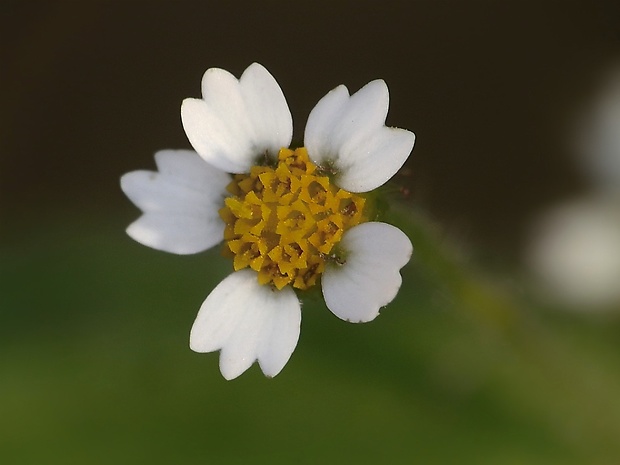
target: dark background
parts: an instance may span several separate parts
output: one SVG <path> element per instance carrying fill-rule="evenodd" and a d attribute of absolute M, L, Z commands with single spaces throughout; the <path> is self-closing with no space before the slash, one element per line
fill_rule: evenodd
<path fill-rule="evenodd" d="M 377 76 L 387 81 L 392 96 L 388 123 L 415 131 L 417 143 L 408 164 L 413 176 L 398 181 L 411 188 L 410 202 L 429 211 L 443 227 L 487 255 L 515 255 L 532 212 L 584 186 L 566 149 L 567 121 L 602 73 L 617 58 L 620 47 L 620 8 L 615 1 L 428 1 L 396 2 L 360 1 L 310 2 L 250 1 L 112 2 L 3 1 L 1 5 L 0 51 L 2 106 L 0 124 L 1 144 L 0 191 L 4 215 L 13 221 L 30 223 L 59 209 L 90 215 L 101 209 L 131 212 L 117 185 L 122 172 L 152 166 L 152 153 L 161 148 L 190 147 L 180 124 L 179 106 L 184 97 L 199 96 L 200 77 L 208 67 L 222 67 L 238 75 L 254 60 L 270 69 L 285 92 L 294 117 L 296 138 L 301 139 L 307 115 L 320 96 L 342 82 L 353 92 Z"/>

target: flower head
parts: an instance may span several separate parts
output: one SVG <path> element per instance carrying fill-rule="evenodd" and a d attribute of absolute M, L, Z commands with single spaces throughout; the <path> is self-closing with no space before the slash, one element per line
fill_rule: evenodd
<path fill-rule="evenodd" d="M 366 193 L 386 183 L 401 167 L 413 148 L 415 135 L 407 130 L 385 127 L 389 101 L 387 86 L 381 79 L 368 84 L 351 96 L 345 86 L 337 87 L 320 100 L 310 114 L 305 131 L 305 147 L 291 149 L 292 119 L 284 95 L 272 75 L 257 62 L 247 68 L 240 79 L 221 69 L 208 69 L 202 80 L 202 99 L 185 99 L 181 109 L 183 127 L 195 151 L 171 150 L 156 153 L 157 172 L 135 171 L 121 177 L 122 190 L 144 213 L 126 231 L 138 242 L 157 249 L 180 254 L 198 253 L 223 241 L 224 253 L 232 258 L 234 272 L 218 284 L 203 303 L 190 333 L 190 347 L 197 352 L 220 351 L 220 370 L 226 379 L 236 378 L 257 360 L 264 374 L 271 377 L 279 373 L 292 354 L 300 335 L 301 305 L 296 293 L 320 284 L 327 307 L 341 319 L 353 322 L 369 322 L 395 297 L 402 282 L 399 271 L 409 260 L 413 249 L 405 234 L 394 226 L 372 220 Z"/>
<path fill-rule="evenodd" d="M 547 295 L 554 301 L 563 304 L 566 308 L 581 311 L 594 311 L 617 310 L 620 300 L 620 211 L 617 204 L 596 196 L 591 196 L 560 205 L 546 212 L 535 225 L 532 240 L 527 250 L 527 260 Z"/>
<path fill-rule="evenodd" d="M 573 139 L 575 152 L 579 156 L 578 160 L 584 170 L 591 178 L 595 189 L 605 195 L 620 197 L 620 68 L 616 67 L 603 75 L 603 79 L 592 101 L 587 104 L 579 116 L 578 124 L 575 128 L 571 128 L 570 134 Z"/>

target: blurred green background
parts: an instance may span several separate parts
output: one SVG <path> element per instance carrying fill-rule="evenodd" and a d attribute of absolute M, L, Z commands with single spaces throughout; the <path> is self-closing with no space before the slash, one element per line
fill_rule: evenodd
<path fill-rule="evenodd" d="M 615 1 L 578 1 L 249 2 L 57 2 L 1 0 L 0 5 L 0 341 L 0 464 L 334 463 L 620 464 L 620 322 L 615 314 L 592 317 L 550 309 L 533 297 L 519 260 L 530 219 L 545 206 L 583 189 L 586 183 L 570 159 L 565 143 L 567 121 L 609 63 L 616 63 L 620 49 L 620 8 Z M 300 342 L 288 365 L 276 379 L 266 380 L 255 366 L 232 383 L 220 378 L 216 354 L 195 354 L 188 349 L 188 333 L 200 303 L 231 267 L 215 250 L 186 258 L 146 249 L 125 236 L 124 229 L 139 213 L 121 193 L 118 178 L 125 171 L 154 168 L 152 153 L 162 148 L 190 148 L 180 124 L 179 107 L 182 98 L 199 95 L 200 76 L 208 67 L 222 67 L 238 75 L 254 60 L 266 65 L 282 86 L 294 116 L 296 137 L 301 140 L 306 116 L 319 98 L 341 82 L 354 91 L 373 78 L 385 78 L 391 93 L 389 124 L 413 130 L 419 136 L 405 173 L 394 181 L 411 193 L 393 198 L 390 219 L 408 233 L 415 247 L 414 259 L 403 271 L 403 286 L 396 300 L 372 324 L 350 325 L 335 318 L 318 299 L 305 301 Z"/>

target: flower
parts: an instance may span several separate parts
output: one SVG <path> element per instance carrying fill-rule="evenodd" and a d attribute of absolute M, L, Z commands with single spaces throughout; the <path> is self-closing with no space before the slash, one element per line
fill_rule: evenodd
<path fill-rule="evenodd" d="M 579 197 L 554 206 L 542 213 L 533 226 L 530 241 L 525 251 L 525 256 L 540 289 L 548 300 L 568 310 L 593 313 L 616 312 L 620 309 L 620 188 L 620 68 L 616 67 L 604 73 L 592 99 L 577 114 L 576 125 L 571 126 L 568 132 L 573 143 L 573 148 L 585 173 L 590 176 L 592 182 L 587 193 L 581 193 Z"/>
<path fill-rule="evenodd" d="M 604 73 L 603 78 L 590 102 L 581 110 L 576 127 L 571 127 L 569 133 L 574 142 L 573 147 L 581 166 L 590 177 L 593 182 L 592 188 L 606 195 L 620 196 L 620 68 L 616 66 Z"/>
<path fill-rule="evenodd" d="M 305 147 L 291 149 L 292 119 L 285 97 L 272 75 L 261 64 L 253 63 L 238 80 L 224 69 L 207 69 L 202 81 L 202 99 L 185 99 L 180 110 L 184 129 L 195 151 L 167 150 L 155 154 L 158 172 L 136 171 L 124 175 L 121 180 L 122 191 L 144 212 L 126 231 L 133 239 L 152 248 L 179 254 L 191 254 L 203 251 L 223 241 L 225 253 L 232 258 L 235 271 L 214 288 L 201 307 L 190 334 L 190 347 L 197 352 L 220 351 L 220 369 L 225 379 L 235 379 L 257 361 L 265 375 L 272 378 L 283 369 L 298 342 L 302 308 L 296 293 L 321 283 L 326 305 L 337 317 L 350 322 L 369 322 L 396 296 L 402 281 L 399 270 L 409 261 L 413 247 L 405 234 L 394 226 L 371 220 L 366 193 L 384 184 L 400 169 L 413 148 L 415 135 L 407 130 L 385 127 L 389 101 L 387 85 L 381 80 L 373 81 L 351 96 L 345 86 L 337 87 L 320 100 L 310 113 L 305 131 Z"/>
<path fill-rule="evenodd" d="M 617 310 L 617 304 L 620 300 L 620 213 L 617 203 L 595 196 L 591 196 L 557 206 L 544 214 L 537 223 L 527 253 L 528 261 L 550 299 L 559 303 L 572 310 L 594 312 Z"/>

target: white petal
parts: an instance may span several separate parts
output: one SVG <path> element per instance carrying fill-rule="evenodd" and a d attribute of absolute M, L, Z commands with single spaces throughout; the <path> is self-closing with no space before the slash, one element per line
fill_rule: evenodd
<path fill-rule="evenodd" d="M 387 86 L 383 80 L 376 80 L 369 83 L 352 95 L 343 109 L 343 113 L 332 131 L 332 136 L 340 147 L 344 144 L 361 138 L 365 138 L 367 134 L 375 129 L 383 126 L 387 115 L 389 104 L 389 94 Z"/>
<path fill-rule="evenodd" d="M 199 253 L 212 247 L 221 241 L 223 237 L 224 223 L 215 215 L 211 217 L 191 217 L 184 215 L 175 215 L 168 212 L 146 212 L 137 220 L 128 227 L 126 231 L 131 238 L 144 245 L 159 250 L 182 255 Z"/>
<path fill-rule="evenodd" d="M 323 294 L 328 308 L 341 319 L 352 322 L 365 322 L 373 320 L 378 315 L 381 308 L 391 302 L 399 290 L 402 280 L 399 271 L 411 258 L 412 246 L 408 238 L 400 229 L 384 223 L 368 222 L 354 227 L 345 233 L 339 245 L 345 252 L 345 263 L 341 265 L 329 264 L 322 277 Z"/>
<path fill-rule="evenodd" d="M 242 95 L 239 80 L 233 75 L 226 70 L 215 68 L 211 68 L 204 73 L 201 84 L 202 94 L 202 99 L 210 110 L 233 132 L 249 139 L 253 136 L 251 126 Z"/>
<path fill-rule="evenodd" d="M 223 280 L 209 295 L 201 307 L 190 334 L 190 348 L 197 352 L 211 352 L 221 349 L 220 360 L 220 370 L 226 379 L 234 379 L 246 370 L 257 360 L 264 374 L 270 377 L 277 375 L 288 361 L 298 341 L 301 321 L 301 309 L 299 301 L 291 288 L 286 287 L 280 291 L 274 290 L 269 286 L 263 286 L 258 283 L 256 273 L 247 269 L 233 273 Z"/>
<path fill-rule="evenodd" d="M 331 135 L 334 127 L 342 115 L 349 99 L 349 92 L 345 85 L 340 85 L 326 94 L 315 106 L 310 113 L 307 122 L 304 135 L 304 144 L 314 162 L 318 164 L 328 161 L 333 161 L 336 157 L 339 149 Z"/>
<path fill-rule="evenodd" d="M 248 170 L 257 154 L 252 152 L 250 135 L 237 131 L 238 127 L 228 127 L 225 121 L 202 100 L 198 99 L 185 99 L 182 104 L 181 111 L 182 122 L 187 136 L 192 146 L 204 160 L 223 171 L 233 173 L 241 173 Z"/>
<path fill-rule="evenodd" d="M 336 178 L 335 182 L 341 187 L 351 192 L 368 192 L 386 183 L 402 166 L 407 159 L 414 145 L 415 135 L 411 132 L 403 129 L 386 127 L 384 126 L 372 132 L 365 139 L 351 140 L 344 144 L 341 149 L 339 161 L 341 172 Z"/>
<path fill-rule="evenodd" d="M 159 172 L 163 175 L 178 178 L 180 182 L 190 187 L 203 190 L 211 197 L 217 198 L 219 203 L 219 198 L 225 190 L 226 186 L 230 183 L 231 177 L 226 173 L 206 163 L 198 156 L 196 152 L 189 150 L 160 150 L 155 155 L 155 161 Z"/>
<path fill-rule="evenodd" d="M 127 229 L 127 233 L 135 240 L 143 244 L 156 249 L 179 254 L 188 254 L 195 253 L 208 249 L 222 240 L 224 225 L 218 214 L 218 209 L 222 206 L 226 186 L 230 181 L 229 175 L 207 164 L 195 152 L 180 150 L 167 150 L 156 153 L 155 158 L 160 172 L 144 171 L 136 171 L 125 174 L 121 179 L 121 187 L 130 200 L 145 213 Z"/>
<path fill-rule="evenodd" d="M 252 122 L 255 132 L 254 149 L 260 153 L 265 150 L 272 155 L 276 155 L 281 148 L 289 146 L 292 138 L 293 127 L 291 114 L 283 92 L 271 74 L 261 65 L 253 62 L 244 72 L 240 79 L 241 93 L 245 102 L 249 118 Z"/>
<path fill-rule="evenodd" d="M 544 288 L 552 299 L 572 309 L 583 311 L 592 311 L 619 308 L 617 304 L 620 300 L 620 210 L 617 203 L 600 198 L 592 197 L 558 206 L 548 212 L 537 222 L 532 240 L 528 246 L 528 260 Z"/>
<path fill-rule="evenodd" d="M 620 190 L 620 68 L 616 66 L 607 70 L 597 88 L 595 97 L 580 117 L 576 130 L 565 131 L 571 138 L 581 162 L 587 174 L 591 175 L 598 188 L 609 192 L 616 196 Z"/>
<path fill-rule="evenodd" d="M 389 104 L 389 94 L 385 82 L 381 80 L 374 80 L 349 97 L 346 87 L 340 86 L 333 90 L 320 100 L 310 114 L 305 132 L 305 145 L 311 158 L 320 166 L 331 162 L 339 173 L 335 180 L 340 187 L 356 192 L 366 192 L 382 185 L 398 171 L 411 152 L 415 138 L 412 132 L 393 128 L 386 128 L 384 124 Z"/>
<path fill-rule="evenodd" d="M 261 65 L 255 63 L 247 68 L 240 81 L 225 70 L 213 68 L 206 71 L 202 81 L 203 99 L 186 99 L 182 104 L 181 115 L 184 128 L 192 146 L 206 161 L 226 172 L 239 173 L 248 171 L 258 157 L 264 154 L 275 157 L 279 149 L 290 144 L 292 133 L 292 118 L 282 91 L 272 75 Z"/>

